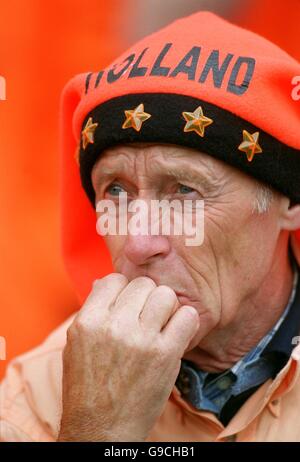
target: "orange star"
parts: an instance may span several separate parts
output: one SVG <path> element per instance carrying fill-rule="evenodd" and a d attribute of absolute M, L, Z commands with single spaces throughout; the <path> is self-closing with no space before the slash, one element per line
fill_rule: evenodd
<path fill-rule="evenodd" d="M 200 106 L 193 112 L 182 112 L 182 114 L 184 118 L 187 122 L 184 128 L 184 132 L 188 132 L 192 131 L 196 132 L 199 136 L 204 137 L 204 133 L 205 127 L 213 123 L 213 120 L 203 115 L 203 111 L 201 106 Z"/>
<path fill-rule="evenodd" d="M 258 153 L 262 153 L 262 150 L 259 144 L 258 145 L 259 132 L 256 132 L 252 134 L 245 130 L 243 130 L 243 141 L 238 147 L 239 150 L 245 152 L 247 156 L 247 158 L 249 162 L 253 159 L 254 155 Z"/>
<path fill-rule="evenodd" d="M 88 144 L 92 143 L 93 145 L 94 141 L 94 134 L 96 129 L 98 125 L 98 123 L 93 123 L 92 118 L 93 117 L 90 117 L 87 122 L 81 134 L 82 134 L 82 141 L 83 149 L 85 150 Z"/>
<path fill-rule="evenodd" d="M 144 104 L 142 103 L 134 109 L 132 110 L 127 110 L 123 111 L 125 112 L 126 119 L 122 126 L 123 129 L 132 128 L 139 132 L 141 128 L 143 123 L 144 122 L 151 117 L 151 114 L 144 112 Z"/>

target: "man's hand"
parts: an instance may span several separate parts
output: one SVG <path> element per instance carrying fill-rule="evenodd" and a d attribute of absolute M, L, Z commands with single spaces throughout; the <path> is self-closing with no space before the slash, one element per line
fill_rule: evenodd
<path fill-rule="evenodd" d="M 158 286 L 149 277 L 139 277 L 129 282 L 123 274 L 114 273 L 94 282 L 92 290 L 84 305 L 67 332 L 67 342 L 63 356 L 63 409 L 60 433 L 57 441 L 144 441 L 160 415 L 170 395 L 180 369 L 180 362 L 185 350 L 199 327 L 199 317 L 195 308 L 179 305 L 175 292 L 167 286 Z"/>

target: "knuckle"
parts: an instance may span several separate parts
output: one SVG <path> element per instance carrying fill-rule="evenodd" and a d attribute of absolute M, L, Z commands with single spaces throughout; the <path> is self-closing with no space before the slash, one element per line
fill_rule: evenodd
<path fill-rule="evenodd" d="M 99 287 L 100 283 L 101 283 L 101 279 L 95 279 L 92 284 L 92 288 L 93 290 Z"/>
<path fill-rule="evenodd" d="M 167 298 L 175 301 L 177 297 L 176 298 L 176 294 L 173 289 L 166 285 L 159 285 L 155 290 L 155 292 L 157 292 L 162 295 L 165 299 L 167 296 Z"/>
<path fill-rule="evenodd" d="M 67 338 L 72 341 L 73 340 L 80 336 L 90 335 L 94 329 L 93 324 L 85 317 L 81 315 L 82 316 L 79 315 L 73 322 L 72 324 L 67 331 Z"/>
<path fill-rule="evenodd" d="M 106 281 L 114 281 L 122 283 L 128 283 L 128 279 L 127 278 L 124 274 L 118 273 L 110 273 L 110 274 L 106 276 L 103 278 L 102 279 Z"/>
<path fill-rule="evenodd" d="M 104 283 L 103 279 L 97 279 L 93 281 L 92 288 L 92 292 L 99 291 L 101 289 L 102 289 Z"/>
<path fill-rule="evenodd" d="M 182 305 L 179 312 L 183 320 L 187 325 L 191 324 L 193 325 L 199 323 L 199 317 L 197 309 L 189 305 Z"/>
<path fill-rule="evenodd" d="M 156 283 L 150 277 L 144 276 L 140 276 L 135 279 L 135 283 L 142 286 L 146 287 L 151 286 L 149 287 L 153 288 L 157 287 Z"/>
<path fill-rule="evenodd" d="M 108 277 L 106 276 L 107 277 L 96 279 L 94 280 L 92 285 L 92 289 L 95 290 L 100 289 L 104 286 L 106 281 L 108 281 Z"/>
<path fill-rule="evenodd" d="M 95 290 L 100 289 L 106 285 L 107 283 L 116 282 L 120 283 L 121 284 L 127 284 L 128 280 L 126 276 L 120 273 L 111 273 L 99 279 L 95 279 L 92 284 L 92 289 Z"/>

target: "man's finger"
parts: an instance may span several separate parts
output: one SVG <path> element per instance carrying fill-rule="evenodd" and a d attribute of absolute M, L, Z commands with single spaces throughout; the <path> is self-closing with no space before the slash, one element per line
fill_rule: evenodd
<path fill-rule="evenodd" d="M 200 322 L 198 313 L 196 309 L 191 306 L 183 305 L 174 314 L 166 325 L 161 334 L 163 339 L 170 347 L 170 348 L 174 347 L 178 352 L 179 358 L 182 357 L 186 348 L 196 333 L 199 328 Z"/>
<path fill-rule="evenodd" d="M 147 328 L 160 332 L 168 321 L 174 312 L 178 309 L 180 305 L 176 295 L 174 291 L 170 287 L 162 285 L 154 289 L 150 294 L 146 301 L 142 311 L 140 314 L 140 320 L 143 325 Z"/>
<path fill-rule="evenodd" d="M 115 303 L 110 312 L 117 313 L 121 311 L 137 319 L 139 316 L 148 297 L 153 290 L 157 287 L 155 283 L 152 279 L 143 276 L 133 279 L 122 291 L 117 298 Z"/>
<path fill-rule="evenodd" d="M 92 290 L 87 298 L 81 311 L 80 310 L 80 315 L 86 315 L 93 312 L 99 313 L 107 312 L 114 303 L 118 296 L 122 291 L 128 284 L 128 279 L 123 275 L 119 273 L 112 273 L 100 279 L 94 280 Z"/>

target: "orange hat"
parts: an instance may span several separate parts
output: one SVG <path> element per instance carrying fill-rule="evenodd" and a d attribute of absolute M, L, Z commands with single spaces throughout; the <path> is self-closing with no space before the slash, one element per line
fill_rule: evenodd
<path fill-rule="evenodd" d="M 100 153 L 112 145 L 136 141 L 170 143 L 187 146 L 209 154 L 268 184 L 289 197 L 293 202 L 300 203 L 300 103 L 292 98 L 292 80 L 300 74 L 300 64 L 277 46 L 257 35 L 234 25 L 208 12 L 200 12 L 189 17 L 178 20 L 165 28 L 143 39 L 105 69 L 76 76 L 68 83 L 63 91 L 61 109 L 63 236 L 63 251 L 68 268 L 76 285 L 81 301 L 89 293 L 92 281 L 112 270 L 109 254 L 101 237 L 96 234 L 95 195 L 91 182 L 91 170 Z M 291 237 L 300 263 L 300 230 Z"/>

